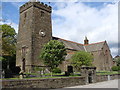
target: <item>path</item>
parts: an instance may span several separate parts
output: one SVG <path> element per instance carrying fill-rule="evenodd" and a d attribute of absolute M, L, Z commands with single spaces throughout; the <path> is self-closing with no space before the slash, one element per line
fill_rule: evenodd
<path fill-rule="evenodd" d="M 87 85 L 78 86 L 68 87 L 65 88 L 118 88 L 118 80 L 116 79 L 117 80 L 112 80 L 108 81 L 100 82 Z M 120 85 L 119 84 L 119 86 L 120 86 Z"/>

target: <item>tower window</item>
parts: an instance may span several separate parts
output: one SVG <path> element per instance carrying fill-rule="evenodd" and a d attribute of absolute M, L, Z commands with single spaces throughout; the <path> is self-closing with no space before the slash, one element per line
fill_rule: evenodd
<path fill-rule="evenodd" d="M 24 16 L 25 19 L 27 15 L 27 14 L 25 11 Z"/>
<path fill-rule="evenodd" d="M 27 15 L 27 12 L 24 13 L 24 17 L 23 26 L 25 24 Z"/>
<path fill-rule="evenodd" d="M 44 17 L 44 13 L 45 12 L 41 11 L 41 17 Z"/>

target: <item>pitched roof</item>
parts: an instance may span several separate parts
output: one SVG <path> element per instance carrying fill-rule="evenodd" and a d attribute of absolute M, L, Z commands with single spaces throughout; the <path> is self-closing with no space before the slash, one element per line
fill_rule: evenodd
<path fill-rule="evenodd" d="M 71 41 L 63 39 L 56 37 L 51 38 L 54 40 L 57 40 L 64 43 L 65 47 L 69 49 L 76 50 L 85 51 L 83 45 L 83 44 L 78 43 Z"/>
<path fill-rule="evenodd" d="M 105 42 L 105 41 L 102 42 L 94 43 L 86 45 L 84 45 L 86 49 L 87 52 L 89 52 L 101 50 Z"/>
<path fill-rule="evenodd" d="M 101 50 L 105 42 L 106 41 L 101 42 L 88 44 L 86 45 L 75 42 L 63 39 L 56 37 L 52 37 L 53 40 L 57 40 L 64 43 L 65 47 L 68 49 L 70 49 L 80 51 L 85 51 L 89 52 Z"/>

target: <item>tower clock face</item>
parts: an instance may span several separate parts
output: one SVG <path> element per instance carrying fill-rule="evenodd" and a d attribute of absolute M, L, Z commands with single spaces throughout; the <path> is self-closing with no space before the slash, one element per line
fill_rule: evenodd
<path fill-rule="evenodd" d="M 45 37 L 46 35 L 46 34 L 42 29 L 41 31 L 40 29 L 39 34 L 41 37 Z"/>

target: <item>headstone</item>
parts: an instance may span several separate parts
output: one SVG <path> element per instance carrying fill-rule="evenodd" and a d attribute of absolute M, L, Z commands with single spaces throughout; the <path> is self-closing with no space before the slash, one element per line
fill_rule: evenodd
<path fill-rule="evenodd" d="M 5 78 L 5 73 L 3 69 L 2 74 L 2 78 Z"/>
<path fill-rule="evenodd" d="M 25 78 L 24 77 L 23 71 L 21 71 L 20 74 L 19 78 L 20 76 L 20 80 L 21 79 Z"/>

